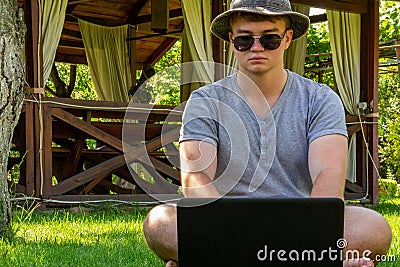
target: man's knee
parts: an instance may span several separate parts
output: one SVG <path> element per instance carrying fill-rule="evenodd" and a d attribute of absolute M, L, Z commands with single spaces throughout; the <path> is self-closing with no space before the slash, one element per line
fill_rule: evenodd
<path fill-rule="evenodd" d="M 377 212 L 370 209 L 351 206 L 347 206 L 345 210 L 345 221 L 344 236 L 348 243 L 347 250 L 356 250 L 360 253 L 367 251 L 372 251 L 371 258 L 377 255 L 382 255 L 386 254 L 390 247 L 392 236 L 391 228 L 384 217 Z"/>
<path fill-rule="evenodd" d="M 165 261 L 170 260 L 177 260 L 177 230 L 176 209 L 176 205 L 166 204 L 164 205 L 160 205 L 155 207 L 149 212 L 144 221 L 143 227 L 143 231 L 146 241 L 148 245 L 155 253 L 158 257 Z"/>

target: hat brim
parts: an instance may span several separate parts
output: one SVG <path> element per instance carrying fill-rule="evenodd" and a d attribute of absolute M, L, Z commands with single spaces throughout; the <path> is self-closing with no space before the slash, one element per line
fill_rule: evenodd
<path fill-rule="evenodd" d="M 292 21 L 291 29 L 293 30 L 293 35 L 292 40 L 296 40 L 306 34 L 309 28 L 310 22 L 309 18 L 305 15 L 294 11 L 276 12 L 267 9 L 253 8 L 236 8 L 232 10 L 225 11 L 225 12 L 219 15 L 212 21 L 211 26 L 211 31 L 214 35 L 223 40 L 230 43 L 229 36 L 229 32 L 231 32 L 230 22 L 230 18 L 233 13 L 240 12 L 252 13 L 256 14 L 274 16 L 283 15 L 287 15 L 291 17 Z"/>

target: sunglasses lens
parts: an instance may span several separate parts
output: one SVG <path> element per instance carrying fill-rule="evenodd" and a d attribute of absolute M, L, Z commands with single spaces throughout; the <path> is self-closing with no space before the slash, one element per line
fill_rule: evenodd
<path fill-rule="evenodd" d="M 267 35 L 263 35 L 259 38 L 258 38 L 261 44 L 265 49 L 270 50 L 276 50 L 280 45 L 283 38 L 284 37 L 281 37 L 277 34 L 265 34 Z M 242 52 L 246 51 L 250 49 L 254 43 L 255 39 L 253 36 L 239 36 L 233 39 L 234 48 L 235 47 L 238 51 Z"/>
<path fill-rule="evenodd" d="M 249 49 L 250 49 L 254 42 L 254 38 L 251 36 L 237 36 L 233 41 L 234 47 L 239 51 L 245 51 Z"/>
<path fill-rule="evenodd" d="M 260 37 L 260 42 L 263 47 L 268 50 L 275 50 L 280 46 L 282 38 L 279 35 L 275 34 L 267 34 L 269 35 L 264 35 Z"/>

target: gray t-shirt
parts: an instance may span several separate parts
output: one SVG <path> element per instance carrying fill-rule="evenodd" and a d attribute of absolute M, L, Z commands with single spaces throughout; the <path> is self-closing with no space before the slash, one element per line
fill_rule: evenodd
<path fill-rule="evenodd" d="M 337 94 L 329 87 L 315 82 L 288 71 L 288 79 L 280 97 L 270 112 L 263 118 L 257 116 L 247 102 L 237 83 L 236 74 L 194 91 L 187 103 L 183 117 L 183 123 L 180 136 L 180 142 L 188 140 L 199 140 L 209 142 L 217 147 L 217 167 L 215 184 L 220 192 L 232 196 L 265 197 L 305 197 L 311 195 L 312 183 L 308 167 L 308 148 L 310 143 L 317 138 L 325 135 L 336 134 L 347 136 L 344 109 L 341 101 Z"/>

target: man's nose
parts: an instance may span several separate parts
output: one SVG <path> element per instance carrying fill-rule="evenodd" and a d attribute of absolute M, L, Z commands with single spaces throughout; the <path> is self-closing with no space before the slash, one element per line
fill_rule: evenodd
<path fill-rule="evenodd" d="M 254 43 L 252 45 L 251 50 L 254 51 L 258 51 L 266 49 L 262 46 L 262 45 L 260 41 L 260 37 L 256 37 L 258 38 L 254 38 Z"/>

